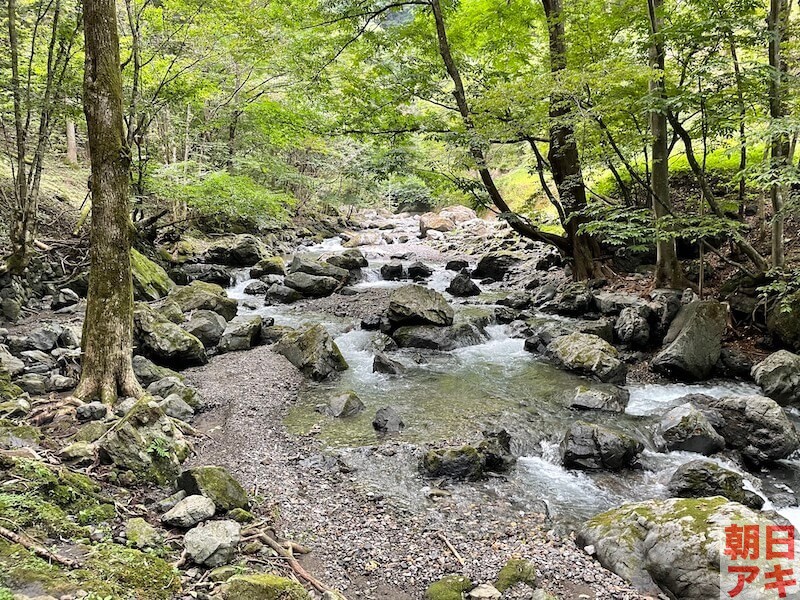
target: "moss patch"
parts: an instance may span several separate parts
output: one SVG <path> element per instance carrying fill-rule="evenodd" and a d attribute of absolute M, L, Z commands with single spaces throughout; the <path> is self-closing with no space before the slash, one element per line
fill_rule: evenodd
<path fill-rule="evenodd" d="M 134 288 L 136 299 L 141 300 L 157 300 L 167 295 L 175 285 L 163 268 L 136 250 L 131 248 L 131 263 Z"/>
<path fill-rule="evenodd" d="M 224 600 L 306 600 L 310 598 L 303 586 L 289 579 L 271 574 L 256 574 L 254 575 L 243 575 L 232 577 L 224 587 L 221 595 Z"/>
<path fill-rule="evenodd" d="M 471 580 L 466 577 L 454 575 L 449 575 L 431 584 L 428 588 L 425 596 L 427 600 L 463 600 L 463 592 L 469 591 L 473 586 Z"/>
<path fill-rule="evenodd" d="M 504 592 L 515 585 L 524 584 L 531 588 L 535 588 L 537 583 L 536 570 L 533 564 L 526 560 L 522 559 L 510 559 L 501 570 L 494 585 L 497 590 Z"/>

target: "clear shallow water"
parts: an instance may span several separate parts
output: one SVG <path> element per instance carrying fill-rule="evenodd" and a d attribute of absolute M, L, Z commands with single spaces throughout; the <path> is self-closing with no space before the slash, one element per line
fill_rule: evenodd
<path fill-rule="evenodd" d="M 390 354 L 407 368 L 400 377 L 371 372 L 378 334 L 358 329 L 355 321 L 302 310 L 291 306 L 260 306 L 262 299 L 242 293 L 248 282 L 247 272 L 241 272 L 228 292 L 233 297 L 258 305 L 256 309 L 239 308 L 243 314 L 253 312 L 275 319 L 277 324 L 297 327 L 307 323 L 322 323 L 334 337 L 351 368 L 332 381 L 307 384 L 284 421 L 289 430 L 302 435 L 313 430 L 354 469 L 362 483 L 412 509 L 423 509 L 431 505 L 426 493 L 432 483 L 420 477 L 417 468 L 422 446 L 428 443 L 478 440 L 483 430 L 504 427 L 513 435 L 513 452 L 521 457 L 515 469 L 502 478 L 458 487 L 460 501 L 480 501 L 481 495 L 503 495 L 519 510 L 547 510 L 561 528 L 574 528 L 593 515 L 626 502 L 667 496 L 666 484 L 679 465 L 704 457 L 688 452 L 657 453 L 650 442 L 657 420 L 687 394 L 702 393 L 718 397 L 748 395 L 760 392 L 755 385 L 722 380 L 700 384 L 630 385 L 631 398 L 626 414 L 618 415 L 595 412 L 574 412 L 567 407 L 577 387 L 594 385 L 588 380 L 557 369 L 523 349 L 523 340 L 510 336 L 507 326 L 488 326 L 489 339 L 483 343 L 446 353 L 417 350 L 397 350 Z M 570 423 L 579 419 L 611 425 L 643 440 L 647 448 L 641 458 L 642 468 L 624 473 L 590 473 L 566 470 L 560 464 L 558 444 Z M 800 490 L 800 461 L 783 461 L 779 467 L 751 477 L 753 489 L 772 493 Z M 314 409 L 336 395 L 355 390 L 367 409 L 352 419 L 335 419 L 321 415 Z M 389 440 L 409 443 L 399 450 L 375 433 L 371 424 L 376 409 L 392 405 L 403 417 L 407 429 Z M 388 261 L 389 252 L 366 253 L 371 262 L 357 288 L 399 286 L 407 282 L 385 282 L 380 279 L 380 266 Z M 429 283 L 442 292 L 456 273 L 446 272 L 439 263 Z M 320 254 L 341 251 L 341 242 L 328 242 L 302 249 L 302 253 Z M 779 510 L 800 526 L 800 506 Z M 475 301 L 492 302 L 491 292 Z M 722 465 L 739 470 L 734 464 L 721 460 Z"/>

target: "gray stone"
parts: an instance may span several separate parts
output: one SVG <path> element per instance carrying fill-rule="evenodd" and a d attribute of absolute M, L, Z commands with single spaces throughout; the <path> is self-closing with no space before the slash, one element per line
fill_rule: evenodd
<path fill-rule="evenodd" d="M 405 276 L 403 264 L 399 261 L 392 261 L 389 263 L 382 265 L 380 269 L 381 277 L 385 280 L 389 281 L 396 280 L 400 280 L 405 278 Z"/>
<path fill-rule="evenodd" d="M 47 391 L 47 378 L 44 374 L 31 373 L 27 373 L 18 378 L 13 382 L 25 392 L 33 396 L 37 396 L 44 395 Z"/>
<path fill-rule="evenodd" d="M 166 525 L 188 529 L 204 521 L 213 517 L 216 511 L 214 503 L 209 499 L 200 495 L 191 495 L 181 500 L 161 518 L 162 522 Z"/>
<path fill-rule="evenodd" d="M 555 338 L 547 347 L 547 353 L 560 367 L 588 376 L 594 377 L 602 382 L 621 383 L 625 382 L 628 367 L 618 358 L 618 352 L 607 342 L 595 335 L 579 333 L 572 334 Z"/>
<path fill-rule="evenodd" d="M 752 368 L 752 375 L 755 381 L 762 389 L 766 395 L 782 405 L 800 405 L 800 356 L 785 350 L 781 350 L 772 354 Z"/>
<path fill-rule="evenodd" d="M 355 392 L 350 391 L 339 395 L 331 399 L 328 404 L 321 405 L 322 409 L 318 411 L 336 418 L 345 418 L 354 416 L 362 412 L 365 408 L 364 404 Z"/>
<path fill-rule="evenodd" d="M 332 295 L 340 285 L 340 281 L 331 277 L 311 275 L 304 272 L 292 272 L 284 278 L 284 286 L 294 289 L 303 296 L 312 297 L 324 297 Z"/>
<path fill-rule="evenodd" d="M 214 311 L 206 310 L 197 310 L 192 315 L 191 319 L 182 325 L 183 329 L 200 340 L 204 347 L 208 349 L 216 346 L 219 342 L 226 328 L 227 324 L 226 319 Z"/>
<path fill-rule="evenodd" d="M 454 311 L 441 294 L 428 288 L 416 285 L 407 285 L 392 292 L 386 316 L 394 328 L 404 325 L 431 325 L 444 326 L 453 324 Z"/>
<path fill-rule="evenodd" d="M 213 568 L 228 564 L 232 561 L 238 544 L 241 538 L 241 527 L 239 523 L 229 520 L 210 521 L 187 532 L 184 538 L 184 545 L 188 556 L 195 563 Z"/>
<path fill-rule="evenodd" d="M 146 304 L 137 303 L 134 312 L 134 335 L 139 351 L 155 362 L 167 366 L 180 368 L 190 366 L 205 364 L 208 359 L 202 342 L 197 338 L 173 323 L 167 320 Z"/>
<path fill-rule="evenodd" d="M 275 351 L 283 355 L 307 376 L 316 381 L 324 380 L 336 372 L 347 370 L 348 366 L 338 347 L 322 325 L 318 324 L 298 331 L 287 332 L 275 345 Z"/>
<path fill-rule="evenodd" d="M 180 380 L 181 376 L 176 372 L 164 367 L 160 367 L 145 357 L 140 355 L 135 355 L 132 360 L 134 372 L 140 384 L 146 388 L 153 383 L 167 377 L 175 377 Z"/>
<path fill-rule="evenodd" d="M 658 445 L 672 451 L 678 450 L 698 453 L 708 455 L 721 451 L 725 446 L 725 439 L 718 434 L 706 416 L 691 403 L 686 403 L 670 410 L 662 418 L 658 425 L 656 432 L 656 441 Z"/>
<path fill-rule="evenodd" d="M 638 466 L 638 459 L 644 447 L 641 442 L 625 434 L 606 427 L 577 420 L 567 431 L 560 445 L 560 449 L 563 465 L 567 468 L 575 468 L 585 470 L 610 470 L 614 471 Z"/>
<path fill-rule="evenodd" d="M 245 287 L 243 291 L 244 294 L 256 296 L 265 296 L 270 286 L 262 280 L 257 280 L 252 282 Z"/>
<path fill-rule="evenodd" d="M 381 352 L 377 352 L 374 357 L 373 364 L 373 372 L 395 375 L 400 374 L 405 370 L 404 366 L 400 363 L 390 358 L 385 354 Z"/>
<path fill-rule="evenodd" d="M 346 270 L 351 271 L 368 266 L 368 262 L 363 253 L 357 249 L 351 249 L 343 252 L 343 253 L 333 256 L 327 258 L 325 261 L 335 266 Z"/>
<path fill-rule="evenodd" d="M 325 277 L 334 279 L 338 284 L 347 282 L 350 274 L 348 270 L 337 266 L 329 262 L 325 262 L 300 258 L 299 256 L 294 256 L 292 262 L 289 267 L 290 274 L 302 273 L 318 277 Z"/>
<path fill-rule="evenodd" d="M 147 388 L 147 392 L 154 396 L 158 396 L 164 399 L 172 395 L 177 395 L 184 402 L 194 409 L 198 408 L 202 405 L 203 399 L 195 389 L 185 384 L 180 378 L 173 376 L 169 376 L 152 383 Z"/>
<path fill-rule="evenodd" d="M 392 333 L 392 338 L 400 348 L 419 348 L 442 351 L 449 351 L 459 348 L 483 343 L 488 339 L 488 335 L 484 329 L 470 323 L 461 322 L 456 324 L 444 327 L 430 325 L 404 326 L 397 329 Z"/>
<path fill-rule="evenodd" d="M 243 234 L 220 240 L 210 247 L 205 256 L 205 262 L 236 267 L 247 267 L 255 265 L 266 256 L 263 245 L 254 235 Z"/>
<path fill-rule="evenodd" d="M 570 402 L 570 408 L 577 410 L 595 410 L 611 412 L 623 413 L 626 408 L 631 394 L 624 388 L 611 385 L 606 386 L 587 388 L 583 387 L 577 389 L 574 399 Z"/>
<path fill-rule="evenodd" d="M 171 417 L 183 421 L 188 421 L 194 416 L 195 412 L 193 408 L 183 400 L 183 398 L 178 394 L 172 394 L 168 396 L 161 402 L 159 404 L 166 414 Z"/>
<path fill-rule="evenodd" d="M 209 498 L 219 510 L 228 511 L 238 508 L 248 510 L 250 505 L 247 494 L 239 482 L 224 468 L 216 466 L 196 466 L 185 470 L 181 473 L 177 481 L 177 487 L 190 495 L 198 494 Z"/>
<path fill-rule="evenodd" d="M 182 270 L 185 275 L 187 283 L 193 281 L 200 281 L 219 285 L 225 287 L 230 286 L 233 281 L 233 277 L 230 269 L 222 265 L 210 264 L 187 264 L 182 266 Z"/>
<path fill-rule="evenodd" d="M 468 297 L 480 295 L 481 291 L 478 285 L 474 283 L 469 275 L 461 273 L 458 273 L 451 281 L 446 291 L 452 295 L 458 297 Z"/>
<path fill-rule="evenodd" d="M 486 254 L 481 258 L 472 274 L 476 279 L 489 278 L 500 282 L 510 270 L 519 263 L 521 259 L 519 255 L 512 252 L 500 251 Z"/>
<path fill-rule="evenodd" d="M 260 341 L 262 325 L 262 318 L 258 315 L 237 316 L 228 323 L 227 327 L 220 340 L 218 349 L 219 353 L 247 350 L 257 345 Z"/>
<path fill-rule="evenodd" d="M 281 277 L 285 275 L 285 269 L 283 261 L 280 257 L 274 256 L 263 259 L 252 267 L 249 274 L 252 279 L 260 279 L 265 276 L 273 275 Z"/>
<path fill-rule="evenodd" d="M 422 262 L 417 261 L 409 265 L 407 271 L 408 277 L 414 280 L 424 280 L 428 278 L 433 274 L 433 270 Z"/>
<path fill-rule="evenodd" d="M 79 421 L 92 421 L 103 420 L 107 416 L 108 410 L 108 406 L 101 402 L 90 402 L 90 403 L 79 405 L 76 410 L 76 415 Z"/>
<path fill-rule="evenodd" d="M 51 309 L 56 311 L 75 305 L 80 301 L 80 296 L 72 290 L 68 288 L 62 288 L 53 297 L 51 303 Z"/>
<path fill-rule="evenodd" d="M 395 409 L 391 407 L 384 407 L 377 411 L 372 423 L 374 429 L 381 433 L 399 433 L 405 426 L 401 416 L 397 413 Z"/>
<path fill-rule="evenodd" d="M 667 487 L 672 496 L 687 498 L 700 498 L 716 496 L 722 496 L 734 502 L 738 502 L 756 510 L 761 509 L 764 503 L 764 499 L 756 493 L 745 488 L 744 478 L 741 474 L 723 467 L 714 462 L 707 460 L 693 460 L 680 466 L 671 477 Z"/>
<path fill-rule="evenodd" d="M 614 330 L 617 337 L 623 344 L 633 348 L 643 348 L 648 346 L 651 334 L 649 322 L 638 307 L 625 307 L 621 312 L 615 324 Z"/>
<path fill-rule="evenodd" d="M 300 300 L 302 297 L 301 293 L 296 290 L 281 284 L 274 283 L 276 284 L 271 285 L 267 291 L 265 299 L 269 304 L 291 304 Z"/>
<path fill-rule="evenodd" d="M 7 372 L 13 377 L 18 375 L 24 371 L 24 365 L 23 361 L 11 354 L 5 345 L 0 345 L 0 370 Z"/>

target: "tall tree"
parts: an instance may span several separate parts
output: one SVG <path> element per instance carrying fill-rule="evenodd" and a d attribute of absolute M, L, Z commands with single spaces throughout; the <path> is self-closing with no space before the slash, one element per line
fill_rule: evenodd
<path fill-rule="evenodd" d="M 663 231 L 664 218 L 672 213 L 669 184 L 669 158 L 666 101 L 665 70 L 665 48 L 662 30 L 663 0 L 648 0 L 648 8 L 651 38 L 649 52 L 649 58 L 651 71 L 650 88 L 651 100 L 653 104 L 650 111 L 650 124 L 652 139 L 652 165 L 651 170 L 652 206 L 656 223 L 657 241 L 657 258 L 655 276 L 655 286 L 681 288 L 685 281 L 677 255 L 675 238 L 668 232 Z"/>
<path fill-rule="evenodd" d="M 123 123 L 123 93 L 115 0 L 84 0 L 85 62 L 84 87 L 84 110 L 86 117 L 91 160 L 92 219 L 90 241 L 91 266 L 86 314 L 84 323 L 82 373 L 76 396 L 83 398 L 97 398 L 105 402 L 114 402 L 119 395 L 138 396 L 143 393 L 132 369 L 133 292 L 130 254 L 132 230 L 130 219 L 130 151 L 126 141 Z"/>
<path fill-rule="evenodd" d="M 784 224 L 785 186 L 780 183 L 781 172 L 787 165 L 790 153 L 790 143 L 788 134 L 784 131 L 780 121 L 787 115 L 783 88 L 787 74 L 787 66 L 782 57 L 782 46 L 786 37 L 789 13 L 789 0 L 770 0 L 768 19 L 768 53 L 770 72 L 768 91 L 770 117 L 773 123 L 773 130 L 771 144 L 771 167 L 773 181 L 770 188 L 770 198 L 773 210 L 772 231 L 772 265 L 777 268 L 784 267 Z"/>

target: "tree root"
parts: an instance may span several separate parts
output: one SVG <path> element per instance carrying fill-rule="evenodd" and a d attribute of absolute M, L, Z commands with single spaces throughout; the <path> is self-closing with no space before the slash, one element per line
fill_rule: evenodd
<path fill-rule="evenodd" d="M 79 562 L 62 556 L 52 552 L 40 545 L 25 539 L 20 535 L 10 530 L 0 526 L 0 535 L 12 542 L 20 545 L 42 558 L 49 561 L 55 562 L 69 569 L 75 569 L 81 566 Z"/>

